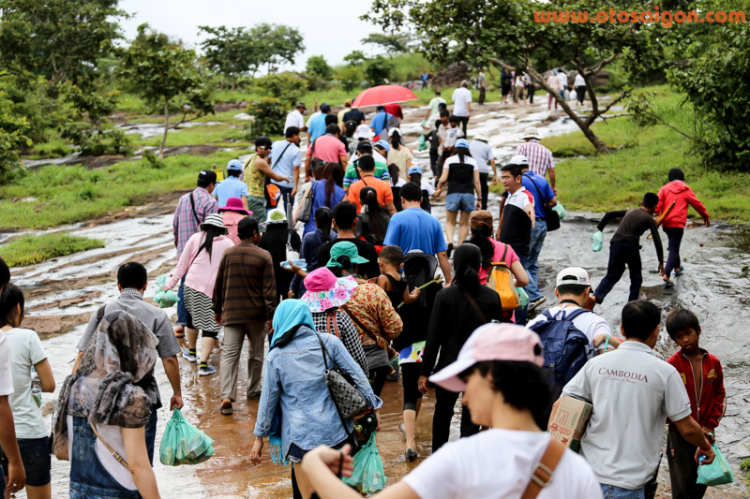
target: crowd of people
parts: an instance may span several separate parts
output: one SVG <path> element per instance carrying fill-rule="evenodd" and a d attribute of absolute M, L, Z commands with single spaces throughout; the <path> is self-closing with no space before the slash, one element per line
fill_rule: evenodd
<path fill-rule="evenodd" d="M 678 255 L 690 205 L 709 223 L 708 213 L 684 180 L 683 172 L 673 168 L 659 194 L 645 193 L 641 208 L 606 213 L 598 227 L 600 232 L 612 219 L 622 219 L 611 241 L 608 272 L 595 289 L 588 271 L 578 265 L 557 272 L 554 305 L 542 311 L 546 299 L 539 285 L 539 261 L 546 238 L 558 227 L 555 160 L 541 143 L 539 130 L 530 126 L 512 158 L 498 169 L 486 133 L 467 138 L 472 96 L 466 81 L 454 94 L 452 115 L 438 91 L 424 119 L 430 134 L 430 165 L 417 166 L 400 128 L 403 113 L 399 105 L 379 106 L 371 122 L 349 101 L 338 115 L 326 103 L 306 124 L 304 102 L 289 114 L 282 141 L 257 137 L 254 153 L 244 162 L 231 159 L 221 182 L 213 170 L 200 171 L 195 189 L 179 198 L 173 224 L 177 263 L 163 290 L 178 287 L 179 300 L 175 328 L 166 312 L 143 300 L 149 273 L 135 260 L 119 266 L 116 281 L 121 296 L 94 312 L 77 347 L 79 354 L 60 391 L 51 438 L 34 402 L 35 391 L 55 391 L 55 380 L 38 335 L 24 328 L 24 292 L 10 281 L 10 270 L 0 258 L 0 439 L 7 463 L 0 478 L 11 494 L 26 486 L 28 498 L 51 498 L 49 448 L 60 459 L 70 460 L 70 497 L 160 497 L 152 467 L 158 410 L 163 405 L 153 369 L 159 357 L 172 389 L 169 409 L 182 409 L 179 358 L 198 365 L 198 375 L 221 377 L 215 410 L 232 417 L 238 397 L 239 360 L 246 337 L 249 345 L 245 399 L 259 399 L 250 460 L 262 463 L 266 447 L 275 464 L 290 465 L 294 498 L 360 497 L 339 478 L 352 472 L 352 454 L 383 424 L 380 413 L 386 382 L 400 380 L 403 396 L 404 460 L 427 457 L 413 472 L 381 494 L 391 498 L 568 497 L 644 498 L 655 481 L 664 426 L 668 423 L 668 457 L 673 497 L 702 497 L 706 488 L 695 484 L 698 462 L 712 463 L 714 434 L 726 408 L 721 362 L 699 346 L 701 327 L 694 312 L 676 308 L 667 315 L 666 330 L 680 348 L 666 363 L 653 355 L 661 325 L 661 309 L 641 297 L 640 235 L 650 230 L 665 284 L 684 271 Z M 561 394 L 589 402 L 594 408 L 578 455 L 544 433 L 556 415 Z M 596 311 L 628 266 L 632 285 L 618 335 Z M 562 375 L 548 359 L 560 331 L 575 330 L 581 343 L 571 368 Z M 421 456 L 415 441 L 423 397 L 434 396 L 431 456 Z M 459 397 L 462 405 L 459 441 L 449 443 L 451 423 Z M 431 205 L 445 192 L 446 226 L 431 213 Z M 497 206 L 488 205 L 490 181 L 505 188 Z M 660 222 L 670 242 L 666 267 L 658 231 Z M 220 362 L 211 359 L 222 333 Z M 309 137 L 306 155 L 299 144 L 304 131 Z M 499 451 L 506 466 L 497 468 Z M 522 75 L 514 88 L 526 87 Z"/>

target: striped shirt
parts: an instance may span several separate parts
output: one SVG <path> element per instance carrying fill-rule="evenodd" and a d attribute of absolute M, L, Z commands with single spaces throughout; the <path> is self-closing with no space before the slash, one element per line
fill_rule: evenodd
<path fill-rule="evenodd" d="M 199 187 L 190 193 L 183 195 L 178 202 L 173 222 L 174 242 L 177 249 L 178 260 L 191 236 L 199 231 L 199 223 L 203 222 L 209 214 L 217 213 L 218 208 L 216 200 L 210 195 L 206 189 Z M 195 207 L 194 212 L 190 198 L 192 194 Z"/>
<path fill-rule="evenodd" d="M 555 169 L 555 163 L 551 151 L 540 143 L 537 139 L 531 139 L 523 144 L 519 145 L 515 151 L 515 155 L 521 155 L 526 157 L 528 161 L 530 170 L 536 174 L 544 177 L 549 169 Z"/>
<path fill-rule="evenodd" d="M 244 240 L 225 251 L 218 270 L 213 295 L 213 311 L 222 314 L 222 325 L 240 324 L 252 321 L 271 320 L 277 304 L 277 295 L 272 256 L 268 252 L 254 245 L 248 240 Z"/>

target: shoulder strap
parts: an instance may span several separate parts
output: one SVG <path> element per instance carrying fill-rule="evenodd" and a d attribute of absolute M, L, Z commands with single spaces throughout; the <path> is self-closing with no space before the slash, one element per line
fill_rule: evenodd
<path fill-rule="evenodd" d="M 466 299 L 470 303 L 481 318 L 484 324 L 488 323 L 489 322 L 479 306 L 469 293 L 464 290 L 461 290 L 461 291 Z"/>
<path fill-rule="evenodd" d="M 564 320 L 572 321 L 574 319 L 580 315 L 584 313 L 590 312 L 593 313 L 592 311 L 582 307 L 569 313 L 565 315 Z"/>
<path fill-rule="evenodd" d="M 275 160 L 273 166 L 270 168 L 273 170 L 280 160 L 284 155 L 287 150 L 292 144 L 292 142 L 289 142 L 287 146 L 284 149 L 279 157 Z"/>
<path fill-rule="evenodd" d="M 503 244 L 504 244 L 504 250 L 502 258 L 502 262 L 507 265 L 506 257 L 508 249 L 508 244 L 504 243 L 500 243 Z"/>
<path fill-rule="evenodd" d="M 334 333 L 341 340 L 341 336 L 338 327 L 336 316 L 336 309 L 329 309 L 326 314 L 326 324 L 327 332 L 331 335 L 331 322 L 333 325 Z"/>
<path fill-rule="evenodd" d="M 342 305 L 341 307 L 358 327 L 361 329 L 374 341 L 378 344 L 378 340 L 376 335 L 362 324 L 362 323 L 352 312 L 346 305 Z"/>
<path fill-rule="evenodd" d="M 558 441 L 551 440 L 546 450 L 539 463 L 534 470 L 528 484 L 520 499 L 535 499 L 546 486 L 552 481 L 555 470 L 565 452 L 566 447 Z"/>
<path fill-rule="evenodd" d="M 196 209 L 193 193 L 194 192 L 191 192 L 189 198 L 190 196 L 190 200 L 193 213 L 197 223 L 200 225 L 201 222 L 197 214 Z"/>
<path fill-rule="evenodd" d="M 531 176 L 527 175 L 523 175 L 527 178 L 532 182 L 537 193 L 544 203 L 547 204 L 548 200 L 542 195 L 540 190 L 539 190 L 538 186 Z"/>
<path fill-rule="evenodd" d="M 102 320 L 105 314 L 105 312 L 106 304 L 104 305 L 102 305 L 97 311 L 96 315 L 97 319 L 97 323 L 100 323 Z"/>
<path fill-rule="evenodd" d="M 327 350 L 321 338 L 319 333 L 315 332 L 315 334 L 320 343 L 321 346 L 324 363 L 326 374 L 330 370 L 328 364 L 327 358 L 331 356 L 330 355 Z"/>
<path fill-rule="evenodd" d="M 127 463 L 124 458 L 107 443 L 101 436 L 97 430 L 94 424 L 89 423 L 91 428 L 98 439 L 117 461 L 124 467 L 129 470 L 130 470 Z"/>

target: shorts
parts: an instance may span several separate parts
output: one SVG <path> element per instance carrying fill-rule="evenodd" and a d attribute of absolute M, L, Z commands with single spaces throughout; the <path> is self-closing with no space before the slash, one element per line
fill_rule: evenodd
<path fill-rule="evenodd" d="M 51 482 L 51 462 L 49 437 L 34 439 L 18 439 L 18 445 L 26 475 L 26 485 L 34 487 L 45 486 Z M 8 474 L 8 465 L 7 460 L 3 459 L 2 467 L 4 476 Z"/>
<path fill-rule="evenodd" d="M 460 211 L 467 212 L 471 212 L 475 210 L 476 206 L 475 198 L 474 194 L 462 193 L 453 193 L 447 195 L 445 205 L 446 211 L 456 212 Z"/>

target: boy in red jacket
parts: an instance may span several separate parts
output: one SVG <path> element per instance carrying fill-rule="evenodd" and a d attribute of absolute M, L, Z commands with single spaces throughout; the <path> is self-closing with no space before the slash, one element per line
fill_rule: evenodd
<path fill-rule="evenodd" d="M 672 168 L 668 174 L 668 183 L 661 188 L 658 193 L 659 202 L 655 210 L 657 216 L 661 215 L 672 203 L 676 202 L 674 207 L 662 222 L 662 227 L 668 238 L 668 256 L 664 270 L 664 281 L 668 288 L 674 285 L 670 279 L 672 270 L 675 270 L 675 276 L 681 275 L 683 271 L 681 266 L 679 252 L 684 230 L 687 220 L 688 206 L 692 206 L 701 216 L 706 226 L 710 227 L 709 215 L 705 207 L 698 199 L 690 187 L 684 183 L 684 172 L 678 168 Z"/>
<path fill-rule="evenodd" d="M 718 358 L 699 347 L 699 338 L 701 331 L 698 319 L 691 311 L 684 309 L 675 309 L 668 314 L 666 320 L 667 333 L 682 348 L 667 360 L 679 372 L 687 391 L 691 404 L 692 418 L 698 422 L 710 443 L 714 443 L 714 432 L 725 412 L 725 393 L 722 367 Z M 701 499 L 705 493 L 707 486 L 697 484 L 696 447 L 684 440 L 674 425 L 670 422 L 667 444 L 667 451 L 673 499 Z"/>

